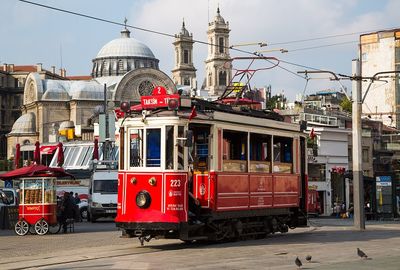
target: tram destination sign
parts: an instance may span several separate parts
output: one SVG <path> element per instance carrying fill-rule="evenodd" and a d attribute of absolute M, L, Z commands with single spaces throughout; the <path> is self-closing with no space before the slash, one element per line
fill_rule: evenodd
<path fill-rule="evenodd" d="M 143 109 L 151 109 L 163 107 L 168 107 L 168 101 L 171 99 L 176 99 L 179 103 L 180 98 L 179 94 L 173 94 L 171 95 L 159 95 L 145 96 L 141 96 L 141 104 Z"/>

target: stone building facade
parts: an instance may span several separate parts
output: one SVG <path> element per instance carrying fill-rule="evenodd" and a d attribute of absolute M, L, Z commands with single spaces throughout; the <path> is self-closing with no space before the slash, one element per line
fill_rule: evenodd
<path fill-rule="evenodd" d="M 206 84 L 204 87 L 210 96 L 219 96 L 223 93 L 230 82 L 232 77 L 232 66 L 229 51 L 229 35 L 230 31 L 229 26 L 229 22 L 225 22 L 224 18 L 220 14 L 220 10 L 218 7 L 214 20 L 209 23 L 207 32 L 208 38 L 208 53 L 206 61 L 206 72 L 205 77 Z"/>
<path fill-rule="evenodd" d="M 139 102 L 142 95 L 149 95 L 154 87 L 159 85 L 165 87 L 168 93 L 176 93 L 176 88 L 170 77 L 158 69 L 158 60 L 146 45 L 130 37 L 130 32 L 125 28 L 121 33 L 121 37 L 113 40 L 102 47 L 97 55 L 93 60 L 92 77 L 86 76 L 78 78 L 50 78 L 42 76 L 39 72 L 32 72 L 27 75 L 23 90 L 22 116 L 17 119 L 7 137 L 8 146 L 7 153 L 8 158 L 12 157 L 17 143 L 24 145 L 36 142 L 45 143 L 52 142 L 52 137 L 58 140 L 66 138 L 58 136 L 61 129 L 73 129 L 72 140 L 93 140 L 94 129 L 93 124 L 99 112 L 103 110 L 105 98 L 110 105 L 117 107 L 121 101 Z"/>
<path fill-rule="evenodd" d="M 365 34 L 360 36 L 360 49 L 361 75 L 364 77 L 371 77 L 380 72 L 400 70 L 400 29 L 392 29 L 394 30 L 381 31 Z M 380 81 L 375 81 L 369 90 L 362 107 L 362 111 L 363 115 L 371 117 L 372 119 L 382 121 L 384 125 L 400 128 L 400 93 L 400 84 L 398 78 L 398 74 L 389 74 L 380 74 L 390 76 L 392 78 L 384 78 Z M 370 82 L 365 80 L 362 84 L 362 92 L 364 96 Z"/>
<path fill-rule="evenodd" d="M 172 72 L 172 79 L 176 85 L 180 85 L 189 86 L 193 89 L 197 87 L 196 76 L 196 70 L 193 64 L 193 35 L 185 28 L 185 24 L 183 21 L 181 32 L 175 36 L 175 40 L 173 44 L 175 47 L 175 66 Z"/>
<path fill-rule="evenodd" d="M 38 77 L 45 79 L 51 79 L 66 80 L 65 75 L 65 70 L 61 70 L 60 74 L 56 74 L 54 66 L 51 70 L 43 69 L 42 64 L 32 65 L 25 65 L 3 64 L 0 68 L 0 102 L 1 106 L 0 111 L 0 159 L 3 159 L 7 157 L 7 148 L 8 148 L 6 135 L 12 130 L 12 127 L 15 122 L 21 115 L 21 107 L 23 103 L 24 88 L 28 75 L 32 72 L 36 72 Z M 29 119 L 29 116 L 25 117 Z"/>

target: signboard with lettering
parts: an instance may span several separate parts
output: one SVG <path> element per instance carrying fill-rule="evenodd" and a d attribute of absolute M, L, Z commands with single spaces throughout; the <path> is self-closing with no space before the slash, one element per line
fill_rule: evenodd
<path fill-rule="evenodd" d="M 391 185 L 391 176 L 377 176 L 376 179 L 376 186 L 386 187 L 390 187 Z"/>
<path fill-rule="evenodd" d="M 179 101 L 180 96 L 177 94 L 174 94 L 170 95 L 162 95 L 146 96 L 142 96 L 141 99 L 141 104 L 143 109 L 150 109 L 164 107 L 168 107 L 168 101 L 171 99 L 175 99 Z"/>
<path fill-rule="evenodd" d="M 167 95 L 167 92 L 165 88 L 161 86 L 157 86 L 152 90 L 152 94 L 153 96 L 156 95 Z"/>
<path fill-rule="evenodd" d="M 164 196 L 165 200 L 164 205 L 165 209 L 163 209 L 166 214 L 176 217 L 180 221 L 187 221 L 187 213 L 188 209 L 187 202 L 187 175 L 180 173 L 165 174 L 165 192 Z"/>

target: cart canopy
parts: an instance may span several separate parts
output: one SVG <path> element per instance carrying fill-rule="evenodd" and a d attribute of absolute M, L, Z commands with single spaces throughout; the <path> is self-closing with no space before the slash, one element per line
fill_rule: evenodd
<path fill-rule="evenodd" d="M 69 177 L 74 178 L 74 176 L 66 172 L 65 172 L 63 168 L 55 167 L 49 167 L 44 165 L 38 164 L 31 164 L 31 165 L 13 170 L 3 174 L 0 174 L 0 180 L 10 180 L 25 177 L 39 176 L 50 177 Z"/>

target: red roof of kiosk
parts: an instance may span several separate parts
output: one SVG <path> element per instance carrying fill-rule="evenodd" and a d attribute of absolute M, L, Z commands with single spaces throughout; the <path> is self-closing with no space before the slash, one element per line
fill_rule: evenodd
<path fill-rule="evenodd" d="M 0 174 L 0 179 L 3 180 L 7 180 L 25 177 L 43 176 L 46 177 L 64 177 L 66 176 L 74 178 L 73 175 L 69 174 L 70 173 L 65 172 L 63 168 L 54 167 L 50 167 L 43 165 L 31 164 L 31 165 L 10 171 L 6 173 L 2 174 Z"/>

